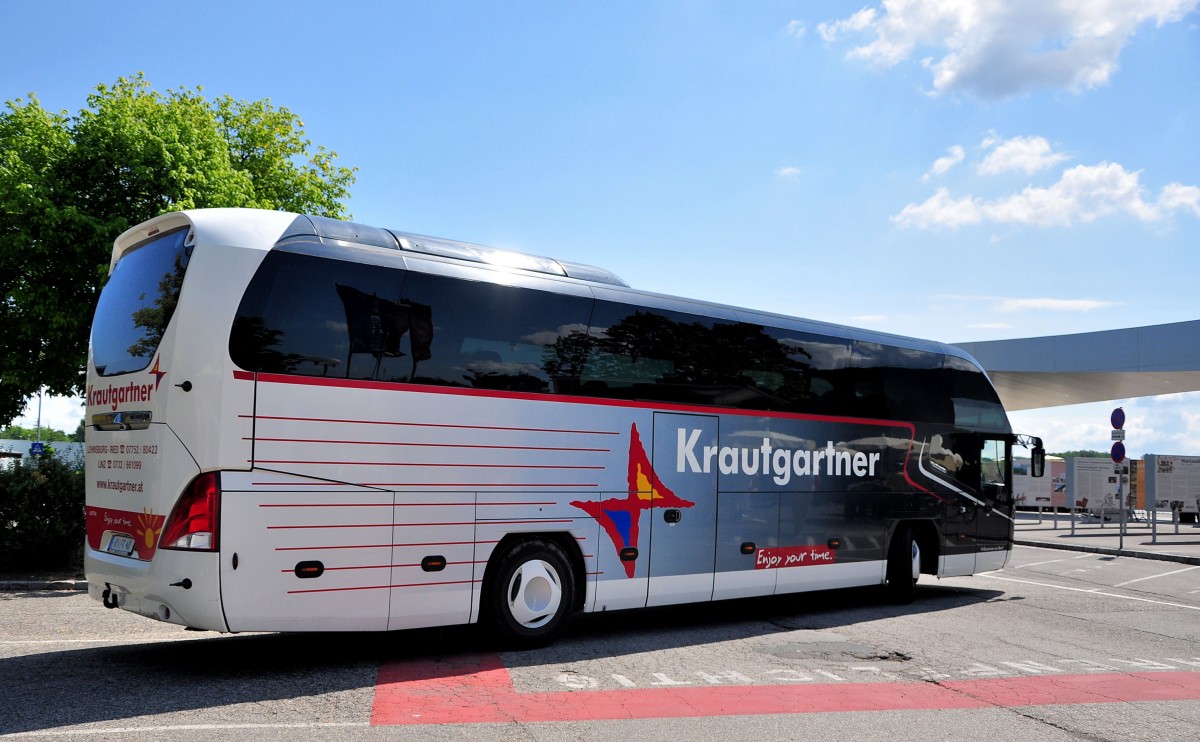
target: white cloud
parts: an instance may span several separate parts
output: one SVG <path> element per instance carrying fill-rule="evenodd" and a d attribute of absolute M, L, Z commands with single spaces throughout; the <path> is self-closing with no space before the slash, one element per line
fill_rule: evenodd
<path fill-rule="evenodd" d="M 807 33 L 807 27 L 802 21 L 796 20 L 792 20 L 786 25 L 785 32 L 789 35 L 799 39 L 805 37 Z"/>
<path fill-rule="evenodd" d="M 1158 204 L 1159 208 L 1165 210 L 1173 210 L 1177 209 L 1191 211 L 1195 216 L 1200 217 L 1200 187 L 1194 186 L 1186 186 L 1179 183 L 1171 183 L 1164 187 L 1160 193 Z"/>
<path fill-rule="evenodd" d="M 67 397 L 45 395 L 42 399 L 40 415 L 42 429 L 53 429 L 72 435 L 84 417 L 84 398 L 75 396 Z M 38 397 L 34 396 L 29 400 L 22 416 L 13 420 L 11 424 L 32 429 L 37 425 L 39 410 Z"/>
<path fill-rule="evenodd" d="M 983 148 L 994 148 L 978 167 L 978 172 L 983 175 L 995 175 L 1013 171 L 1021 171 L 1030 174 L 1051 168 L 1068 159 L 1067 155 L 1053 152 L 1050 143 L 1043 137 L 1017 137 L 999 142 L 991 137 L 984 140 Z"/>
<path fill-rule="evenodd" d="M 1041 437 L 1047 450 L 1051 452 L 1061 452 L 1075 450 L 1107 450 L 1111 445 L 1110 437 L 1111 425 L 1108 420 L 1108 414 L 1112 407 L 1111 403 L 1094 404 L 1059 407 L 1049 409 L 1012 412 L 1009 416 L 1014 431 Z"/>
<path fill-rule="evenodd" d="M 998 311 L 1009 313 L 1027 311 L 1052 312 L 1085 312 L 1119 305 L 1120 302 L 1086 299 L 1036 298 L 1007 298 L 999 301 L 997 307 Z"/>
<path fill-rule="evenodd" d="M 1018 193 L 990 200 L 969 196 L 955 197 L 945 188 L 940 188 L 923 203 L 907 205 L 891 219 L 900 226 L 922 229 L 955 228 L 983 223 L 1024 225 L 1034 227 L 1070 226 L 1076 223 L 1087 223 L 1106 216 L 1126 214 L 1146 223 L 1160 222 L 1176 211 L 1189 211 L 1200 218 L 1200 188 L 1174 183 L 1163 188 L 1157 202 L 1146 201 L 1138 172 L 1132 172 L 1115 163 L 1103 162 L 1092 166 L 1075 166 L 1064 171 L 1057 182 L 1046 187 L 1028 186 Z"/>
<path fill-rule="evenodd" d="M 1181 20 L 1195 9 L 1200 0 L 1102 0 L 1096 3 L 1073 0 L 978 0 L 970 3 L 951 0 L 884 0 L 879 8 L 865 8 L 845 19 L 820 24 L 817 29 L 824 40 L 832 43 L 846 37 L 868 34 L 875 38 L 848 51 L 847 56 L 885 68 L 899 64 L 921 51 L 921 64 L 931 72 L 933 93 L 965 91 L 987 98 L 1001 98 L 1040 88 L 1083 90 L 1106 84 L 1117 69 L 1119 54 L 1139 27 L 1151 22 L 1160 25 Z"/>
<path fill-rule="evenodd" d="M 968 325 L 968 329 L 985 330 L 1008 330 L 1013 328 L 1011 324 L 1000 322 L 994 322 L 992 323 L 980 323 Z"/>
<path fill-rule="evenodd" d="M 875 22 L 875 10 L 871 8 L 863 8 L 848 18 L 830 23 L 822 23 L 818 25 L 818 32 L 826 42 L 834 42 L 840 35 L 848 33 L 856 33 L 870 28 Z"/>
<path fill-rule="evenodd" d="M 965 150 L 960 145 L 954 145 L 947 150 L 949 154 L 935 160 L 929 172 L 922 176 L 922 181 L 927 181 L 933 177 L 943 175 L 955 166 L 963 161 L 965 157 Z"/>
<path fill-rule="evenodd" d="M 1128 436 L 1126 446 L 1131 457 L 1140 458 L 1146 453 L 1185 455 L 1194 455 L 1200 448 L 1200 392 L 1186 393 L 1014 412 L 1009 417 L 1015 431 L 1042 436 L 1048 451 L 1060 451 L 1084 449 L 1107 450 L 1111 447 L 1109 416 L 1112 409 L 1119 406 L 1124 408 L 1127 416 L 1126 429 Z"/>
<path fill-rule="evenodd" d="M 1155 221 L 1161 218 L 1161 211 L 1144 201 L 1138 173 L 1127 171 L 1118 164 L 1105 162 L 1094 166 L 1076 166 L 1065 171 L 1058 182 L 1046 188 L 1027 187 L 1022 192 L 994 202 L 986 208 L 989 218 L 995 222 L 1024 224 L 1034 226 L 1068 226 L 1077 221 L 1090 222 L 1100 217 L 1120 212 L 1128 213 L 1143 221 Z"/>
<path fill-rule="evenodd" d="M 884 315 L 858 315 L 850 318 L 850 323 L 857 325 L 878 325 L 886 323 L 888 319 L 888 317 Z"/>
<path fill-rule="evenodd" d="M 787 166 L 776 169 L 776 176 L 782 180 L 793 182 L 799 182 L 799 177 L 802 171 L 799 167 L 791 166 Z"/>
<path fill-rule="evenodd" d="M 1003 313 L 1007 314 L 1030 311 L 1044 312 L 1085 312 L 1117 306 L 1123 302 L 1091 299 L 1069 299 L 1058 297 L 1010 297 L 981 294 L 974 295 L 952 294 L 945 294 L 938 297 L 941 301 L 975 305 L 987 304 L 991 313 Z M 1002 321 L 969 325 L 973 329 L 1010 329 L 1010 325 Z"/>
<path fill-rule="evenodd" d="M 971 197 L 953 198 L 946 187 L 939 187 L 935 194 L 921 204 L 910 204 L 904 207 L 900 213 L 892 216 L 892 221 L 904 227 L 912 227 L 920 229 L 932 229 L 940 227 L 957 228 L 981 223 L 984 219 L 982 205 L 978 199 Z"/>

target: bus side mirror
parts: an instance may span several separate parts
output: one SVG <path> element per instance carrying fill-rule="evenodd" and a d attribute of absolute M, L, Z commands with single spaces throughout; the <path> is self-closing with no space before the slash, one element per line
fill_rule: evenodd
<path fill-rule="evenodd" d="M 1045 469 L 1046 451 L 1042 446 L 1038 445 L 1033 448 L 1031 452 L 1031 477 L 1040 477 L 1044 476 Z"/>

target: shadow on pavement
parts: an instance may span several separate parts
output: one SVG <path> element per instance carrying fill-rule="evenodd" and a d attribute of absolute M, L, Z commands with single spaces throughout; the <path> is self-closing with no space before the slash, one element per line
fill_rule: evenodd
<path fill-rule="evenodd" d="M 304 699 L 342 691 L 374 688 L 380 664 L 444 657 L 449 677 L 453 676 L 454 656 L 498 652 L 486 633 L 473 626 L 385 633 L 216 635 L 198 639 L 180 632 L 181 639 L 122 645 L 86 646 L 0 659 L 0 673 L 5 679 L 6 691 L 0 698 L 0 735 L 285 699 Z M 636 653 L 805 630 L 831 629 L 890 617 L 950 610 L 999 598 L 1001 591 L 919 584 L 916 601 L 908 606 L 883 604 L 877 589 L 845 590 L 579 616 L 559 642 L 545 649 L 500 653 L 505 667 L 518 667 Z M 21 596 L 42 599 L 57 595 L 46 593 Z"/>

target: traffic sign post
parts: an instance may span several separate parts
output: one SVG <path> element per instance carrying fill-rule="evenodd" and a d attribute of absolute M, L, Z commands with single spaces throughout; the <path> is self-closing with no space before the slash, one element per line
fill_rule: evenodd
<path fill-rule="evenodd" d="M 1123 490 L 1124 477 L 1122 465 L 1126 457 L 1126 451 L 1124 443 L 1125 435 L 1123 428 L 1126 419 L 1123 408 L 1118 407 L 1113 410 L 1110 416 L 1110 421 L 1113 428 L 1112 435 L 1113 445 L 1111 451 L 1111 457 L 1114 462 L 1117 481 L 1117 499 L 1120 512 L 1119 544 L 1118 552 L 1123 551 L 1123 544 L 1127 521 Z"/>

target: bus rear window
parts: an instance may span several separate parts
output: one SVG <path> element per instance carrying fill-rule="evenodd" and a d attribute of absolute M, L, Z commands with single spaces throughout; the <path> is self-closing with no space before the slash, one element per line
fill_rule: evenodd
<path fill-rule="evenodd" d="M 156 352 L 175 309 L 190 253 L 185 244 L 188 233 L 187 228 L 180 228 L 156 238 L 128 252 L 119 260 L 101 293 L 92 328 L 92 351 L 95 368 L 101 376 L 111 376 L 143 370 L 148 366 Z"/>

